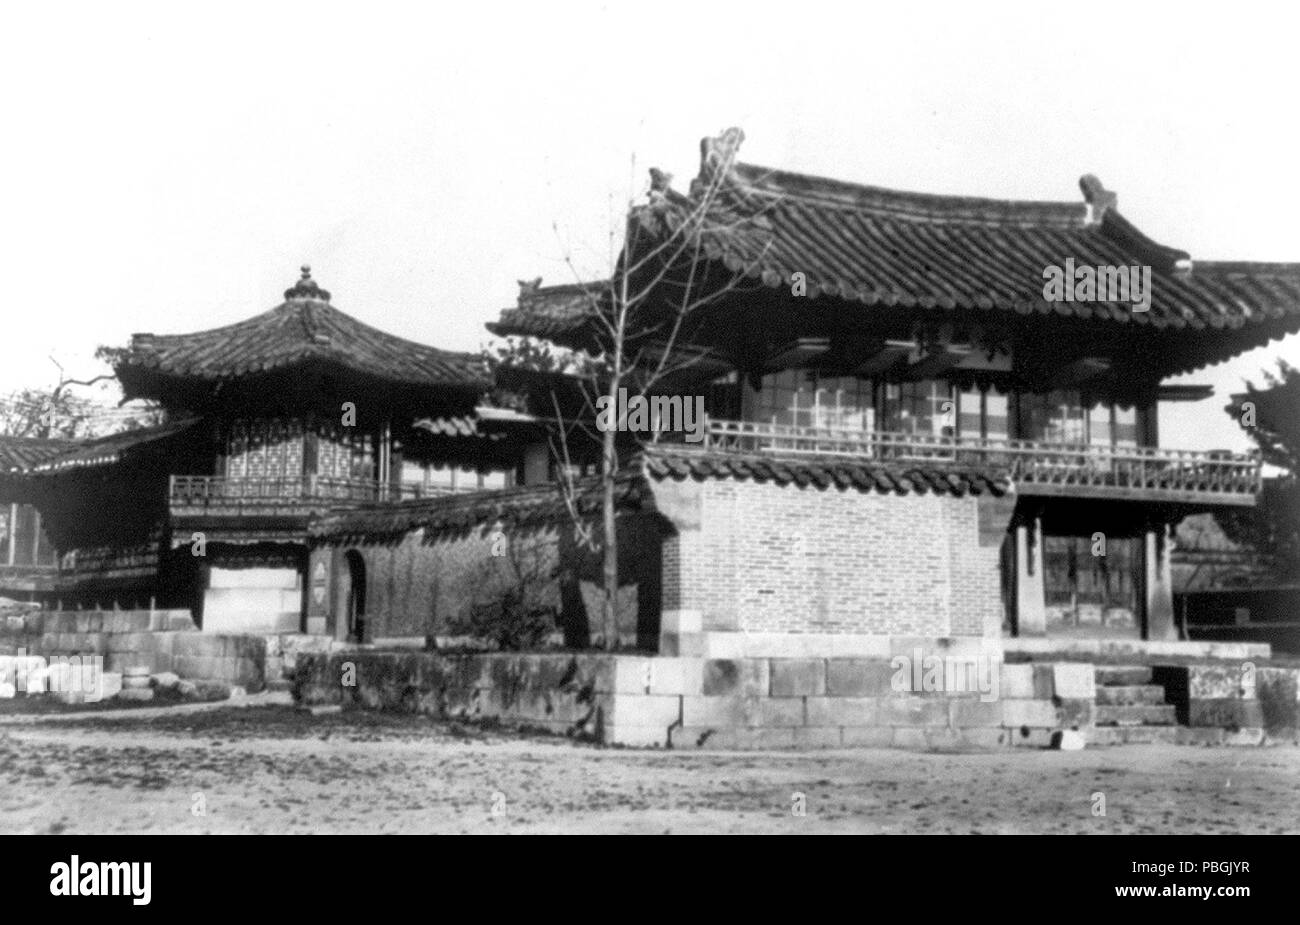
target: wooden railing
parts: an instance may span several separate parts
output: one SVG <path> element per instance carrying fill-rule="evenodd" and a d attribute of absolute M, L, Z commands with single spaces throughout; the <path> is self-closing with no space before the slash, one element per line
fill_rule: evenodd
<path fill-rule="evenodd" d="M 928 461 L 1004 469 L 1018 486 L 1063 489 L 1052 493 L 1067 494 L 1070 487 L 1127 490 L 1149 493 L 1184 493 L 1251 498 L 1260 491 L 1262 472 L 1260 456 L 1222 451 L 1200 452 L 1156 448 L 1053 444 L 1043 441 L 941 437 L 848 429 L 800 427 L 710 419 L 705 444 L 716 449 L 758 453 L 844 456 L 891 462 Z"/>
<path fill-rule="evenodd" d="M 170 501 L 173 508 L 270 507 L 290 506 L 327 507 L 335 503 L 356 503 L 407 500 L 459 492 L 465 489 L 436 488 L 427 490 L 417 484 L 396 486 L 371 480 L 335 478 L 320 476 L 253 478 L 213 476 L 173 475 L 170 481 Z"/>

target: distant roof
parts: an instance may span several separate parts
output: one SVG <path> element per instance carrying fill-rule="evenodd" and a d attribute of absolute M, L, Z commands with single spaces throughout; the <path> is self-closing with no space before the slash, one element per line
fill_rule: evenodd
<path fill-rule="evenodd" d="M 446 351 L 407 340 L 370 327 L 330 305 L 330 293 L 318 286 L 304 265 L 301 279 L 286 292 L 284 304 L 248 319 L 227 326 L 193 333 L 172 335 L 136 334 L 117 370 L 127 396 L 148 394 L 147 380 L 158 375 L 216 381 L 272 371 L 314 360 L 331 362 L 360 373 L 407 384 L 475 388 L 490 384 L 486 369 L 477 355 Z"/>
<path fill-rule="evenodd" d="M 72 441 L 64 452 L 31 466 L 28 471 L 35 473 L 55 472 L 70 469 L 110 464 L 120 461 L 127 452 L 138 447 L 175 436 L 188 430 L 197 423 L 197 419 L 187 419 L 152 427 L 135 429 L 101 437 Z"/>
<path fill-rule="evenodd" d="M 794 273 L 802 273 L 810 299 L 822 294 L 867 306 L 1053 314 L 1172 329 L 1236 329 L 1276 321 L 1271 337 L 1300 330 L 1300 264 L 1193 261 L 1186 252 L 1153 242 L 1118 212 L 1116 196 L 1091 175 L 1081 178 L 1082 202 L 1017 201 L 896 191 L 736 162 L 744 132 L 734 128 L 702 142 L 701 168 L 688 196 L 660 188 L 659 201 L 689 209 L 712 184 L 719 190 L 713 202 L 720 221 L 710 223 L 700 237 L 706 257 L 773 288 L 790 288 Z M 1044 270 L 1069 258 L 1078 266 L 1151 266 L 1154 280 L 1151 310 L 1136 313 L 1128 303 L 1046 301 L 1043 297 Z M 590 302 L 581 286 L 540 287 L 538 280 L 489 329 L 496 333 L 562 338 L 579 327 Z M 603 292 L 605 283 L 595 282 L 587 292 Z"/>
<path fill-rule="evenodd" d="M 498 321 L 485 324 L 489 331 L 500 336 L 521 335 L 554 340 L 563 343 L 584 326 L 593 314 L 594 308 L 608 288 L 608 281 L 596 281 L 584 284 L 541 285 L 541 278 L 529 281 L 521 281 L 517 307 L 502 309 Z"/>
<path fill-rule="evenodd" d="M 84 439 L 53 439 L 0 437 L 0 474 L 26 475 L 48 473 L 118 462 L 132 449 L 177 435 L 189 429 L 197 422 L 194 418 L 158 426 L 131 430 L 100 437 Z"/>
<path fill-rule="evenodd" d="M 0 436 L 0 474 L 20 473 L 40 463 L 58 456 L 75 445 L 72 441 L 61 439 L 53 439 L 26 437 Z"/>

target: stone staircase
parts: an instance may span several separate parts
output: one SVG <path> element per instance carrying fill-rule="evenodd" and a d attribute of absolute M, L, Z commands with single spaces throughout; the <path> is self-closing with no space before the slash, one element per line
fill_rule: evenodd
<path fill-rule="evenodd" d="M 1095 726 L 1090 740 L 1097 745 L 1136 743 L 1175 743 L 1178 739 L 1178 726 L 1175 706 L 1166 702 L 1166 691 L 1162 685 L 1153 682 L 1153 671 L 1150 666 L 1096 666 Z"/>

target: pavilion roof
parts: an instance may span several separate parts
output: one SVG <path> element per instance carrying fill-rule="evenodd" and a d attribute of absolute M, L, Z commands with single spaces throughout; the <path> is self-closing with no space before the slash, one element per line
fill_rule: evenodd
<path fill-rule="evenodd" d="M 172 335 L 136 334 L 116 368 L 127 397 L 157 397 L 156 382 L 164 378 L 215 382 L 241 378 L 315 362 L 329 363 L 366 375 L 403 385 L 478 390 L 490 384 L 486 369 L 476 355 L 446 351 L 400 338 L 364 324 L 330 304 L 330 294 L 311 279 L 309 267 L 304 267 L 301 281 L 286 291 L 284 304 L 240 322 L 204 331 Z"/>

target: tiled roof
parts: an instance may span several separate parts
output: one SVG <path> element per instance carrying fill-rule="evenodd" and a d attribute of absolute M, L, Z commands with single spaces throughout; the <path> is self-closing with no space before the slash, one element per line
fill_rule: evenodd
<path fill-rule="evenodd" d="M 53 458 L 65 452 L 75 444 L 70 440 L 23 437 L 0 436 L 0 474 L 9 473 L 20 473 L 40 463 Z"/>
<path fill-rule="evenodd" d="M 399 503 L 381 503 L 333 511 L 313 521 L 309 529 L 310 536 L 322 539 L 395 539 L 410 531 L 423 528 L 430 533 L 465 531 L 500 521 L 507 526 L 521 527 L 555 522 L 570 517 L 562 496 L 555 483 L 490 491 L 470 492 Z M 638 510 L 650 503 L 646 482 L 632 471 L 616 479 L 616 503 L 621 510 Z M 601 506 L 600 482 L 595 477 L 578 481 L 575 505 L 583 516 L 598 517 Z"/>
<path fill-rule="evenodd" d="M 517 306 L 501 310 L 499 321 L 486 323 L 487 330 L 499 336 L 521 335 L 544 338 L 562 343 L 567 341 L 579 330 L 594 312 L 595 305 L 607 293 L 608 281 L 598 281 L 587 284 L 568 284 L 542 287 L 540 278 L 529 282 L 521 282 Z"/>
<path fill-rule="evenodd" d="M 929 462 L 912 464 L 885 464 L 843 457 L 802 455 L 790 456 L 747 454 L 660 444 L 643 452 L 643 464 L 647 476 L 653 479 L 733 479 L 805 487 L 849 489 L 899 494 L 930 493 L 962 496 L 967 494 L 1001 496 L 1012 490 L 1006 471 Z"/>
<path fill-rule="evenodd" d="M 71 469 L 116 463 L 133 449 L 178 435 L 188 430 L 198 422 L 195 418 L 153 427 L 136 429 L 97 438 L 64 442 L 62 451 L 31 464 L 24 469 L 29 473 L 46 473 L 63 471 Z"/>
<path fill-rule="evenodd" d="M 702 167 L 688 197 L 670 192 L 658 200 L 671 208 L 690 208 L 713 182 L 719 190 L 701 240 L 707 257 L 770 287 L 789 289 L 794 273 L 803 273 L 809 298 L 825 295 L 865 306 L 1073 316 L 1170 329 L 1235 329 L 1272 321 L 1269 337 L 1300 330 L 1300 264 L 1191 261 L 1187 253 L 1152 242 L 1117 211 L 1116 197 L 1091 175 L 1082 178 L 1083 202 L 1012 201 L 902 192 L 760 167 L 734 161 L 744 133 L 734 128 L 702 143 Z M 1069 258 L 1078 266 L 1152 266 L 1154 294 L 1149 312 L 1134 312 L 1130 303 L 1045 301 L 1043 297 L 1044 270 Z M 574 329 L 583 309 L 581 288 L 537 286 L 489 327 L 497 334 L 527 334 L 562 339 Z"/>
<path fill-rule="evenodd" d="M 312 360 L 332 362 L 359 373 L 416 385 L 479 388 L 489 385 L 486 369 L 477 355 L 445 351 L 409 341 L 366 325 L 329 304 L 329 293 L 317 286 L 304 266 L 302 281 L 287 291 L 285 304 L 238 323 L 205 331 L 175 335 L 136 334 L 117 370 L 128 395 L 137 395 L 151 374 L 214 380 L 228 379 L 274 370 Z"/>

